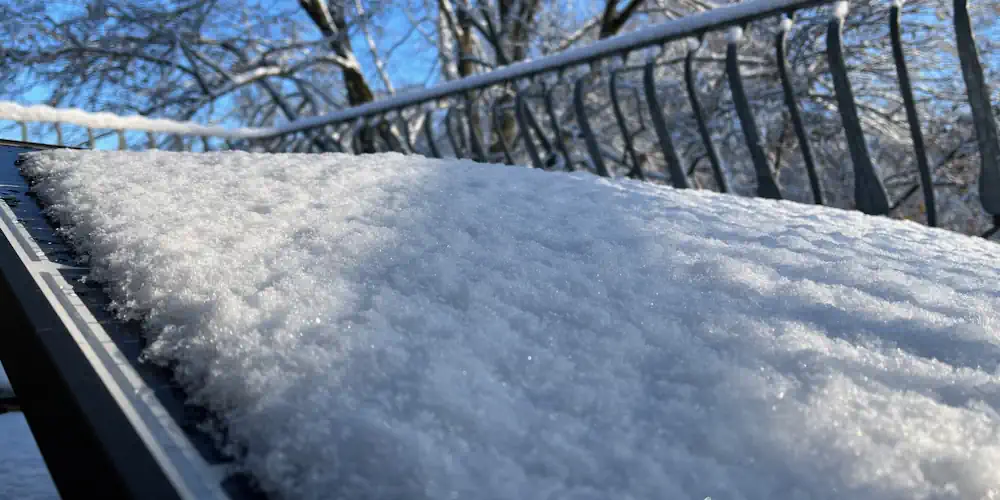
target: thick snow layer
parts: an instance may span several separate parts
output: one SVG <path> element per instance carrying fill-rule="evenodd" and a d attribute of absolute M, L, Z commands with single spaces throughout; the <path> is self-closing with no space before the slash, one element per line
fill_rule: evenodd
<path fill-rule="evenodd" d="M 996 498 L 1000 493 L 1000 298 L 998 248 L 989 242 L 918 225 L 832 209 L 527 169 L 399 156 L 49 152 L 33 154 L 25 168 L 76 246 L 90 254 L 95 277 L 106 281 L 123 314 L 142 315 L 153 338 L 149 359 L 176 362 L 177 374 L 196 399 L 224 415 L 232 436 L 247 448 L 245 463 L 267 489 L 289 498 L 484 499 Z"/>

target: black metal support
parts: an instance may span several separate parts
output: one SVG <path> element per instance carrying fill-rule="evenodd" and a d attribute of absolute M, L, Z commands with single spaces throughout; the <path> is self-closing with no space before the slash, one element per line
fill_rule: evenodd
<path fill-rule="evenodd" d="M 527 125 L 534 134 L 545 153 L 545 157 L 551 157 L 554 151 L 552 143 L 548 139 L 544 131 L 531 108 L 528 99 L 529 96 L 525 95 L 524 104 L 522 108 L 523 113 L 523 117 Z M 543 82 L 539 82 L 539 87 L 542 95 L 546 94 L 546 86 Z M 529 136 L 527 132 L 523 132 L 527 138 Z M 539 154 L 541 158 L 541 150 Z"/>
<path fill-rule="evenodd" d="M 477 130 L 479 122 L 477 113 L 474 106 L 475 102 L 475 96 L 467 94 L 465 99 L 466 125 L 468 129 L 469 143 L 472 157 L 475 161 L 486 162 L 486 156 L 481 142 L 479 138 Z"/>
<path fill-rule="evenodd" d="M 981 170 L 979 182 L 979 192 L 981 204 L 986 212 L 995 216 L 1000 214 L 1000 140 L 991 102 L 991 94 L 986 83 L 976 47 L 966 0 L 954 0 L 954 10 L 956 37 L 958 52 L 969 101 L 972 112 L 981 159 Z"/>
<path fill-rule="evenodd" d="M 727 193 L 731 190 L 717 150 L 708 127 L 698 95 L 693 64 L 695 51 L 688 51 L 684 64 L 685 83 L 691 106 L 702 142 L 709 160 L 718 190 L 722 193 Z"/>
<path fill-rule="evenodd" d="M 773 171 L 767 159 L 757 125 L 744 88 L 739 68 L 738 51 L 738 42 L 733 40 L 728 43 L 726 60 L 727 74 L 735 106 L 748 149 L 755 169 L 757 184 L 757 196 L 764 198 L 781 199 L 781 193 L 775 180 Z"/>
<path fill-rule="evenodd" d="M 434 139 L 433 130 L 433 111 L 429 110 L 425 112 L 424 131 L 425 136 L 431 156 L 435 158 L 440 158 L 442 157 Z"/>
<path fill-rule="evenodd" d="M 827 52 L 839 110 L 841 116 L 854 169 L 855 185 L 855 201 L 858 210 L 871 215 L 888 215 L 890 208 L 888 196 L 871 160 L 858 114 L 844 59 L 841 34 L 843 23 L 843 18 L 835 16 L 828 22 L 827 39 Z"/>
<path fill-rule="evenodd" d="M 405 110 L 400 110 L 397 116 L 397 123 L 401 133 L 406 147 L 411 154 L 416 153 L 416 149 L 414 146 L 409 124 L 409 121 L 405 118 L 404 113 Z"/>
<path fill-rule="evenodd" d="M 928 162 L 923 136 L 916 107 L 909 75 L 904 56 L 901 39 L 900 6 L 892 5 L 890 12 L 890 30 L 893 53 L 897 74 L 906 112 L 921 182 L 926 210 L 927 224 L 932 227 L 937 227 L 937 218 L 935 198 L 932 176 Z"/>
<path fill-rule="evenodd" d="M 787 29 L 783 29 L 776 39 L 776 58 L 778 66 L 779 76 L 782 85 L 785 104 L 789 111 L 790 116 L 804 162 L 813 195 L 814 204 L 824 205 L 824 199 L 821 182 L 816 168 L 811 146 L 800 112 L 787 66 L 786 44 L 788 33 Z"/>
<path fill-rule="evenodd" d="M 323 143 L 325 144 L 329 144 L 331 150 L 335 152 L 341 153 L 345 153 L 346 149 L 343 144 L 339 137 L 339 131 L 336 135 L 332 134 L 325 134 L 326 129 L 324 127 L 323 132 L 323 138 L 329 139 Z"/>
<path fill-rule="evenodd" d="M 534 168 L 544 169 L 544 165 L 531 134 L 530 112 L 527 108 L 524 92 L 518 90 L 515 100 L 515 114 L 517 123 L 523 138 L 525 147 Z"/>
<path fill-rule="evenodd" d="M 359 155 L 373 153 L 375 152 L 369 148 L 374 146 L 373 141 L 369 140 L 366 144 L 366 139 L 371 139 L 370 134 L 367 134 L 368 124 L 363 122 L 355 125 L 351 133 L 351 147 L 353 154 Z"/>
<path fill-rule="evenodd" d="M 511 146 L 507 141 L 502 129 L 503 125 L 504 115 L 497 111 L 498 105 L 494 104 L 491 111 L 494 133 L 497 137 L 497 141 L 504 157 L 504 162 L 509 165 L 513 165 L 514 161 L 511 152 Z"/>
<path fill-rule="evenodd" d="M 506 64 L 483 73 L 348 108 L 326 115 L 302 119 L 234 141 L 237 147 L 260 152 L 276 146 L 299 152 L 312 139 L 315 150 L 349 150 L 359 154 L 387 149 L 413 153 L 421 132 L 415 128 L 401 139 L 396 126 L 408 127 L 404 111 L 436 103 L 435 111 L 426 113 L 423 133 L 431 156 L 442 157 L 436 139 L 450 142 L 456 156 L 478 160 L 528 163 L 537 168 L 586 168 L 606 178 L 621 174 L 643 179 L 653 173 L 645 155 L 651 152 L 644 113 L 648 110 L 658 148 L 664 153 L 665 173 L 674 188 L 706 186 L 701 159 L 707 159 L 718 191 L 732 192 L 721 150 L 727 147 L 715 139 L 728 136 L 734 125 L 729 114 L 718 114 L 714 100 L 719 96 L 714 53 L 696 57 L 702 43 L 692 44 L 683 60 L 685 87 L 699 137 L 679 143 L 680 123 L 665 110 L 675 108 L 662 91 L 658 94 L 654 63 L 627 64 L 630 55 L 648 53 L 672 44 L 782 16 L 781 29 L 774 41 L 775 62 L 788 120 L 781 123 L 781 146 L 790 143 L 789 122 L 801 153 L 814 204 L 826 203 L 815 145 L 810 143 L 809 109 L 804 86 L 796 93 L 795 56 L 789 53 L 793 16 L 801 9 L 830 4 L 837 0 L 747 0 L 712 11 L 643 28 L 627 36 L 598 41 L 586 49 L 572 49 L 537 60 Z M 921 182 L 902 187 L 892 203 L 865 139 L 863 124 L 865 96 L 854 96 L 845 57 L 844 39 L 846 4 L 838 2 L 837 16 L 827 24 L 825 55 L 829 63 L 837 108 L 853 167 L 855 207 L 868 214 L 888 215 L 922 191 L 928 226 L 940 225 L 930 154 L 921 129 L 919 113 L 902 43 L 901 6 L 891 7 L 889 23 L 894 61 Z M 979 197 L 987 214 L 1000 216 L 1000 131 L 974 38 L 966 0 L 953 0 L 957 47 L 982 162 L 979 180 Z M 777 172 L 785 156 L 769 157 L 762 126 L 754 117 L 763 109 L 750 106 L 755 95 L 747 68 L 766 63 L 740 54 L 741 42 L 737 36 L 727 45 L 725 64 L 726 79 L 756 177 L 756 196 L 782 198 Z M 149 133 L 149 147 L 169 148 L 176 144 L 169 132 Z M 57 139 L 63 142 L 63 124 L 86 127 L 89 123 L 65 114 L 67 121 L 54 122 Z M 695 62 L 712 64 L 712 79 L 703 78 Z M 566 72 L 590 68 L 583 78 L 565 80 Z M 90 147 L 106 135 L 87 128 Z M 321 131 L 331 127 L 346 127 L 342 136 L 324 135 Z M 656 66 L 683 62 L 671 57 Z M 448 115 L 431 120 L 440 107 Z M 620 144 L 613 131 L 615 126 L 622 136 Z M 516 84 L 531 82 L 530 87 L 521 89 Z M 491 111 L 476 109 L 485 105 L 493 106 Z M 641 89 L 636 75 L 643 72 Z M 26 136 L 27 124 L 18 122 Z M 484 136 L 488 128 L 497 135 Z"/>
<path fill-rule="evenodd" d="M 631 168 L 627 175 L 628 177 L 641 180 L 645 180 L 645 176 L 640 164 L 638 156 L 634 148 L 632 137 L 627 125 L 618 95 L 618 82 L 619 72 L 613 71 L 610 76 L 609 89 L 612 105 L 613 113 L 624 143 L 626 152 L 631 162 Z"/>
<path fill-rule="evenodd" d="M 574 95 L 574 105 L 576 112 L 576 117 L 581 129 L 586 147 L 597 174 L 603 177 L 611 177 L 610 173 L 603 160 L 598 142 L 590 125 L 587 116 L 584 98 L 584 87 L 586 77 L 581 77 L 575 82 Z"/>
<path fill-rule="evenodd" d="M 682 164 L 671 137 L 663 114 L 662 107 L 656 93 L 654 69 L 655 71 L 655 62 L 651 60 L 644 66 L 643 77 L 645 95 L 651 118 L 667 167 L 673 187 L 683 189 L 690 187 L 687 176 L 683 170 Z"/>
<path fill-rule="evenodd" d="M 574 170 L 572 163 L 570 154 L 564 138 L 564 133 L 560 125 L 553 100 L 552 95 L 558 86 L 558 84 L 548 89 L 544 92 L 544 99 L 546 112 L 548 116 L 550 124 L 554 133 L 554 142 L 559 154 L 562 155 L 566 169 L 571 171 Z M 560 75 L 560 82 L 562 82 L 562 75 Z"/>
<path fill-rule="evenodd" d="M 460 143 L 461 134 L 453 129 L 453 124 L 454 108 L 450 106 L 445 115 L 445 126 L 446 136 L 456 158 L 460 159 L 464 157 L 464 144 Z"/>
<path fill-rule="evenodd" d="M 384 115 L 380 115 L 378 119 L 373 127 L 374 131 L 383 141 L 389 151 L 400 153 L 405 153 L 403 146 L 403 142 L 394 129 L 391 121 Z"/>

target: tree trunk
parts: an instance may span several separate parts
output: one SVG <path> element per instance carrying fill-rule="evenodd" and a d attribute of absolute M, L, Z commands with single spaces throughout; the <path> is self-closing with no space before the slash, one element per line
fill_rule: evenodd
<path fill-rule="evenodd" d="M 320 30 L 324 37 L 330 38 L 330 48 L 339 56 L 352 63 L 341 68 L 343 82 L 347 93 L 347 100 L 350 106 L 358 106 L 374 100 L 374 95 L 369 84 L 360 69 L 360 65 L 354 55 L 347 29 L 344 3 L 337 0 L 300 0 L 300 4 Z M 376 132 L 393 150 L 401 146 L 387 123 L 381 123 L 376 127 L 366 126 L 360 131 L 358 145 L 361 153 L 377 153 L 376 140 Z"/>

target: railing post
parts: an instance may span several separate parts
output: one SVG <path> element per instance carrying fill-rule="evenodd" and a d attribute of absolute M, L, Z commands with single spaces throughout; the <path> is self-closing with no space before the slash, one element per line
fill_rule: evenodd
<path fill-rule="evenodd" d="M 585 75 L 575 81 L 574 96 L 574 104 L 578 122 L 580 126 L 589 155 L 595 167 L 597 174 L 603 177 L 611 177 L 610 173 L 604 163 L 598 143 L 588 120 L 584 100 L 584 80 L 588 77 Z"/>
<path fill-rule="evenodd" d="M 981 159 L 981 170 L 979 182 L 979 197 L 985 211 L 994 216 L 996 224 L 1000 224 L 1000 139 L 994 117 L 990 91 L 986 83 L 976 47 L 966 0 L 954 0 L 954 11 L 957 48 L 970 106 L 972 112 Z"/>
<path fill-rule="evenodd" d="M 465 103 L 466 119 L 469 138 L 469 143 L 472 159 L 479 162 L 486 162 L 486 156 L 477 132 L 479 122 L 478 115 L 474 107 L 476 95 L 470 92 L 465 97 Z"/>
<path fill-rule="evenodd" d="M 389 151 L 400 153 L 405 153 L 403 147 L 401 138 L 399 138 L 396 132 L 393 128 L 392 122 L 388 119 L 387 115 L 384 114 L 379 116 L 373 127 L 376 134 L 382 139 Z"/>
<path fill-rule="evenodd" d="M 511 154 L 511 146 L 508 142 L 502 130 L 504 116 L 496 111 L 500 104 L 495 102 L 491 110 L 493 131 L 494 130 L 497 137 L 497 142 L 499 145 L 504 158 L 504 162 L 509 165 L 513 165 L 514 161 Z"/>
<path fill-rule="evenodd" d="M 937 217 L 932 174 L 927 160 L 927 156 L 909 76 L 902 47 L 901 36 L 900 5 L 896 3 L 891 7 L 890 16 L 890 31 L 894 60 L 909 127 L 912 139 L 924 197 L 927 217 L 927 224 L 933 227 L 937 226 Z"/>
<path fill-rule="evenodd" d="M 768 161 L 765 153 L 754 115 L 745 92 L 739 67 L 738 54 L 738 45 L 742 35 L 742 28 L 734 27 L 729 31 L 727 47 L 726 69 L 735 107 L 749 152 L 754 166 L 757 182 L 757 196 L 764 198 L 781 199 L 781 193 L 775 180 L 773 170 Z"/>
<path fill-rule="evenodd" d="M 681 164 L 681 161 L 672 141 L 660 103 L 656 93 L 654 69 L 655 71 L 655 60 L 650 60 L 645 66 L 643 72 L 643 79 L 647 105 L 650 111 L 651 119 L 663 154 L 665 159 L 673 187 L 680 189 L 690 188 L 689 182 Z"/>
<path fill-rule="evenodd" d="M 833 80 L 838 107 L 842 120 L 853 165 L 855 181 L 855 202 L 858 210 L 870 215 L 888 215 L 890 207 L 886 190 L 877 173 L 870 157 L 847 72 L 842 45 L 842 29 L 848 8 L 847 2 L 843 1 L 836 4 L 834 15 L 828 24 L 827 37 L 827 49 L 830 69 Z"/>
<path fill-rule="evenodd" d="M 376 152 L 376 141 L 375 132 L 368 120 L 368 116 L 357 118 L 356 126 L 351 135 L 351 143 L 353 154 L 370 154 Z"/>
<path fill-rule="evenodd" d="M 461 134 L 456 134 L 453 128 L 453 122 L 454 108 L 449 105 L 449 107 L 445 115 L 445 128 L 446 136 L 456 158 L 460 159 L 464 157 L 464 144 L 460 144 L 459 138 Z"/>
<path fill-rule="evenodd" d="M 424 130 L 425 137 L 428 143 L 429 152 L 433 158 L 441 158 L 440 152 L 434 140 L 433 131 L 433 111 L 428 109 L 425 113 Z"/>
<path fill-rule="evenodd" d="M 411 136 L 409 123 L 405 116 L 405 110 L 399 110 L 397 114 L 397 121 L 400 128 L 400 132 L 403 136 L 404 142 L 410 153 L 412 154 L 416 153 Z"/>
<path fill-rule="evenodd" d="M 559 85 L 564 82 L 563 72 L 560 72 L 557 83 L 547 90 L 543 90 L 546 112 L 553 129 L 556 147 L 564 160 L 566 170 L 570 171 L 574 170 L 569 151 L 564 139 L 563 134 L 552 99 L 552 94 Z"/>
<path fill-rule="evenodd" d="M 335 127 L 332 133 L 327 134 L 327 127 L 322 127 L 320 135 L 325 138 L 324 144 L 329 144 L 334 152 L 341 153 L 345 153 L 346 149 L 341 140 L 342 135 L 339 130 Z"/>
<path fill-rule="evenodd" d="M 782 85 L 785 104 L 789 111 L 790 116 L 803 158 L 813 194 L 814 204 L 824 205 L 822 187 L 815 164 L 811 147 L 794 93 L 787 65 L 786 43 L 788 34 L 792 26 L 791 18 L 784 18 L 781 23 L 781 30 L 776 39 L 776 57 L 778 65 L 779 75 Z"/>
<path fill-rule="evenodd" d="M 641 180 L 645 180 L 645 176 L 639 163 L 638 156 L 635 151 L 631 135 L 626 123 L 624 115 L 618 97 L 617 86 L 618 78 L 620 73 L 613 69 L 610 74 L 609 91 L 612 103 L 612 110 L 623 140 L 626 151 L 632 163 L 632 167 L 626 176 Z"/>
<path fill-rule="evenodd" d="M 691 41 L 689 45 L 684 67 L 685 83 L 691 107 L 706 154 L 709 159 L 716 184 L 720 193 L 726 193 L 730 191 L 727 178 L 704 116 L 704 112 L 698 96 L 693 63 L 695 54 L 701 44 Z"/>
<path fill-rule="evenodd" d="M 544 169 L 544 165 L 537 148 L 531 133 L 531 127 L 529 123 L 529 116 L 530 111 L 526 107 L 527 105 L 524 98 L 524 92 L 516 91 L 515 104 L 515 117 L 523 139 L 525 147 L 534 168 Z"/>

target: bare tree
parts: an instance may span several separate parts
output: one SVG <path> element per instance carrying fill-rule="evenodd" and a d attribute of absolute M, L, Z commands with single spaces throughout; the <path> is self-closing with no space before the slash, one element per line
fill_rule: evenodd
<path fill-rule="evenodd" d="M 9 100 L 44 91 L 48 104 L 106 111 L 264 127 L 361 104 L 408 89 L 418 71 L 428 76 L 416 85 L 466 77 L 605 38 L 649 24 L 715 8 L 708 0 L 609 0 L 587 3 L 552 0 L 406 0 L 392 3 L 367 0 L 300 0 L 297 4 L 254 0 L 91 0 L 71 5 L 0 0 L 0 93 Z M 641 64 L 654 59 L 657 95 L 683 162 L 694 185 L 718 188 L 687 95 L 683 66 L 690 47 L 680 42 L 613 60 L 596 62 L 584 73 L 542 75 L 523 89 L 510 84 L 464 95 L 447 104 L 453 121 L 427 124 L 439 135 L 453 125 L 465 128 L 454 135 L 457 154 L 470 155 L 472 132 L 483 138 L 484 156 L 497 161 L 508 144 L 516 162 L 529 162 L 514 112 L 515 95 L 521 95 L 540 128 L 531 134 L 558 168 L 595 168 L 581 139 L 581 127 L 568 89 L 578 76 L 588 79 L 585 105 L 611 171 L 665 179 L 665 158 L 649 125 L 649 105 L 642 90 Z M 975 188 L 977 155 L 952 37 L 946 0 L 911 0 L 904 8 L 905 53 L 913 80 L 921 124 L 926 133 L 935 189 L 946 211 L 941 224 L 967 232 L 982 229 Z M 922 219 L 915 160 L 888 40 L 887 6 L 880 0 L 852 1 L 846 46 L 849 71 L 870 151 L 900 217 Z M 851 208 L 853 180 L 824 46 L 829 7 L 801 10 L 786 42 L 790 76 L 815 154 L 826 199 L 833 205 Z M 808 202 L 810 195 L 797 136 L 792 132 L 775 67 L 774 41 L 779 32 L 777 18 L 750 24 L 739 43 L 739 66 L 769 160 L 787 198 Z M 752 194 L 756 183 L 724 68 L 727 44 L 723 34 L 709 34 L 694 55 L 694 83 L 720 159 L 737 193 Z M 415 132 L 384 121 L 294 138 L 282 148 L 325 148 L 346 138 L 363 151 L 400 147 L 400 137 L 415 138 Z M 995 4 L 975 6 L 979 30 L 987 35 L 996 29 Z M 979 36 L 990 78 L 997 78 L 994 39 Z M 432 66 L 416 68 L 398 52 L 431 54 Z M 613 113 L 609 82 L 615 74 L 617 96 L 624 123 Z M 545 94 L 558 105 L 552 111 L 543 106 Z"/>

